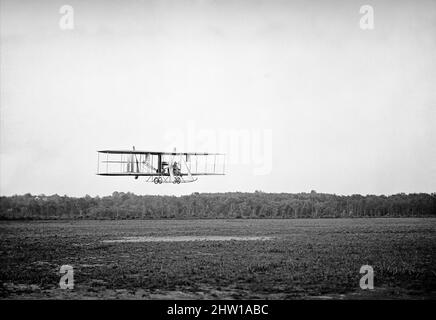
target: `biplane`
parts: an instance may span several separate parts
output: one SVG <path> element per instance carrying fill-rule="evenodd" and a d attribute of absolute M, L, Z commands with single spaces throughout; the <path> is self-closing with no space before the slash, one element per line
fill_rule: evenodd
<path fill-rule="evenodd" d="M 177 184 L 197 181 L 197 176 L 218 175 L 225 175 L 225 155 L 220 153 L 202 153 L 180 152 L 167 152 L 145 151 L 137 151 L 134 146 L 132 150 L 103 150 L 97 151 L 98 154 L 97 175 L 106 176 L 130 176 L 135 178 L 144 177 L 146 182 L 154 182 L 155 184 L 170 183 Z"/>

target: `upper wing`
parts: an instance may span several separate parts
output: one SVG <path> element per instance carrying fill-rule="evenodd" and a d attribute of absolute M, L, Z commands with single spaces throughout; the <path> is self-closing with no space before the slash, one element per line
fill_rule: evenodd
<path fill-rule="evenodd" d="M 221 153 L 202 153 L 182 152 L 166 152 L 148 151 L 128 150 L 100 150 L 99 153 L 118 154 L 141 154 L 162 155 L 225 155 Z"/>

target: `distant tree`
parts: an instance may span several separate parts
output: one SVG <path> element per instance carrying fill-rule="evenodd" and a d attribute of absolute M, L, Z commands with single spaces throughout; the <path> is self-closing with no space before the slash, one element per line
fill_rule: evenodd
<path fill-rule="evenodd" d="M 178 197 L 170 196 L 139 196 L 132 193 L 114 192 L 111 196 L 99 197 L 92 197 L 88 195 L 81 198 L 53 195 L 49 196 L 43 195 L 34 196 L 29 193 L 24 195 L 4 196 L 0 197 L 0 219 L 147 219 L 176 218 L 180 219 L 205 218 L 299 218 L 367 217 L 400 216 L 421 217 L 436 216 L 436 193 L 398 194 L 389 196 L 363 195 L 340 196 L 320 193 L 277 194 L 260 192 L 248 193 L 224 193 L 206 194 L 194 193 L 190 195 Z"/>

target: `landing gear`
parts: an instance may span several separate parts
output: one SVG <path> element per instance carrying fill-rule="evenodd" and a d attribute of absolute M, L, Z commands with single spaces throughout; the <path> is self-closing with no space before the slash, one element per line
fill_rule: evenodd
<path fill-rule="evenodd" d="M 155 177 L 153 180 L 154 183 L 157 184 L 162 184 L 163 180 L 162 177 Z"/>
<path fill-rule="evenodd" d="M 174 184 L 179 184 L 185 182 L 185 180 L 183 180 L 181 176 L 174 176 L 174 177 L 172 180 L 171 177 L 163 176 L 155 176 L 152 180 L 148 180 L 146 181 L 154 182 L 154 184 L 171 183 L 171 182 Z"/>

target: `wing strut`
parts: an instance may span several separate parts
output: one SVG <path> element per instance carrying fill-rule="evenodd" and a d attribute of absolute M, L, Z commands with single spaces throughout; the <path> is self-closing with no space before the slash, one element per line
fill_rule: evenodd
<path fill-rule="evenodd" d="M 181 162 L 182 160 L 185 165 L 187 170 L 188 177 L 190 181 L 194 181 L 198 179 L 194 179 L 191 173 L 191 171 L 188 165 L 187 166 L 187 162 L 186 162 L 184 157 L 181 157 Z"/>

